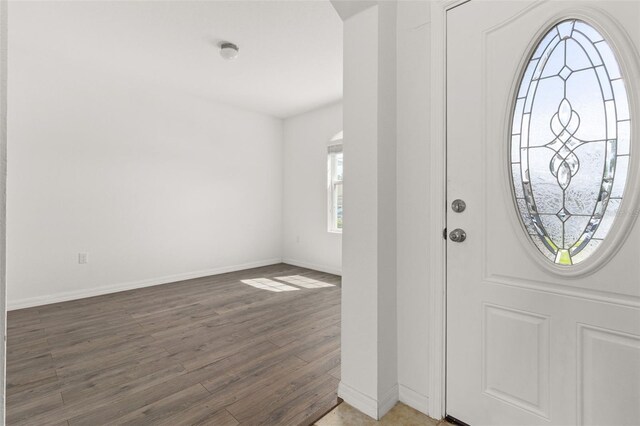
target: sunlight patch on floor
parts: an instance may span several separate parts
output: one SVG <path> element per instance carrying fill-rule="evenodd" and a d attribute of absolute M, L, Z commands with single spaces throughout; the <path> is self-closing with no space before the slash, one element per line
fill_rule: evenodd
<path fill-rule="evenodd" d="M 249 285 L 255 288 L 276 292 L 293 291 L 300 290 L 299 288 L 265 278 L 257 278 L 253 279 L 240 280 L 243 283 Z"/>
<path fill-rule="evenodd" d="M 335 285 L 313 279 L 304 276 L 298 275 L 291 275 L 293 276 L 276 277 L 277 280 L 301 287 L 309 289 L 317 288 L 334 287 Z"/>

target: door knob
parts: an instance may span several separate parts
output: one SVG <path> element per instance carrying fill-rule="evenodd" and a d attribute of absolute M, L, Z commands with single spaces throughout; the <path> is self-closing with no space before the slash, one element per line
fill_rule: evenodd
<path fill-rule="evenodd" d="M 466 240 L 466 233 L 464 230 L 460 229 L 454 229 L 454 230 L 450 232 L 449 237 L 451 241 L 455 242 L 460 243 Z"/>

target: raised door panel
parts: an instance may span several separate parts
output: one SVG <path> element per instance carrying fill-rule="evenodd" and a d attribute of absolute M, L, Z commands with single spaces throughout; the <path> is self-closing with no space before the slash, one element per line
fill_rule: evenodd
<path fill-rule="evenodd" d="M 578 391 L 578 423 L 586 425 L 637 425 L 640 420 L 640 336 L 586 325 L 578 325 L 578 348 L 579 354 L 578 377 L 579 382 Z"/>

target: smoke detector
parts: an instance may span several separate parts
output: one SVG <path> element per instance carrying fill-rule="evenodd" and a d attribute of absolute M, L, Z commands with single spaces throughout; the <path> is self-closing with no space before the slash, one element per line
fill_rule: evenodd
<path fill-rule="evenodd" d="M 220 55 L 226 60 L 232 60 L 236 58 L 238 56 L 239 50 L 238 46 L 232 43 L 228 42 L 224 42 L 220 44 Z"/>

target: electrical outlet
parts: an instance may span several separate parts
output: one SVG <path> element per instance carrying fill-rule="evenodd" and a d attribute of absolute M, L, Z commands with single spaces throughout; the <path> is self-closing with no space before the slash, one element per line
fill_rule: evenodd
<path fill-rule="evenodd" d="M 86 264 L 88 261 L 88 254 L 86 253 L 79 253 L 78 256 L 78 264 Z"/>

